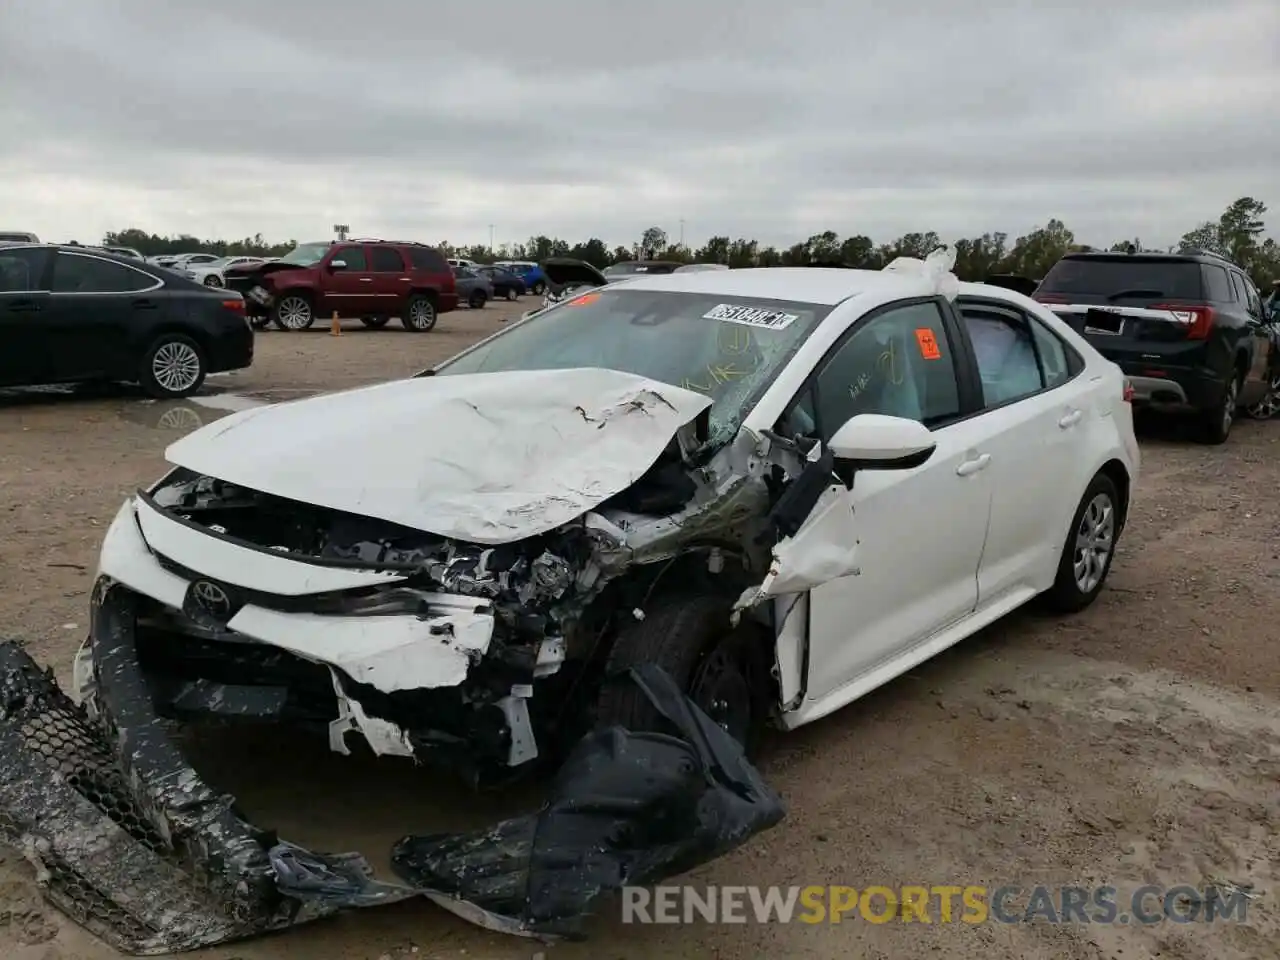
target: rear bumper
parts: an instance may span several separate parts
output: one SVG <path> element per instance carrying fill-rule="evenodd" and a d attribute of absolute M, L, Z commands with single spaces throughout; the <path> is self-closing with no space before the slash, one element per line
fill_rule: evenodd
<path fill-rule="evenodd" d="M 251 366 L 254 358 L 255 336 L 248 323 L 238 322 L 209 342 L 207 359 L 208 372 L 215 373 L 241 369 Z M 246 315 L 250 305 L 246 301 Z"/>
<path fill-rule="evenodd" d="M 1138 406 L 1174 412 L 1188 412 L 1215 409 L 1223 400 L 1226 388 L 1226 380 L 1210 372 L 1200 369 L 1171 367 L 1166 365 L 1159 368 L 1159 376 L 1152 363 L 1140 364 L 1120 363 L 1121 368 L 1134 390 L 1133 402 Z"/>

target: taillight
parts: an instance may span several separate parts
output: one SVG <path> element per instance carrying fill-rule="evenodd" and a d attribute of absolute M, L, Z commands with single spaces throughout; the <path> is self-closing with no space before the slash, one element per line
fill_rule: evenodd
<path fill-rule="evenodd" d="M 1127 379 L 1124 379 L 1123 385 L 1122 400 L 1126 403 L 1132 403 L 1135 393 L 1132 383 Z"/>
<path fill-rule="evenodd" d="M 1068 302 L 1067 298 L 1063 295 L 1035 293 L 1032 298 L 1038 302 L 1048 304 L 1064 304 Z"/>
<path fill-rule="evenodd" d="M 1187 340 L 1202 340 L 1208 338 L 1215 322 L 1215 314 L 1211 307 L 1200 305 L 1186 305 L 1168 303 L 1164 304 L 1152 304 L 1148 309 L 1169 311 L 1177 322 L 1184 326 Z"/>
<path fill-rule="evenodd" d="M 220 303 L 223 307 L 234 312 L 244 313 L 245 309 L 245 303 L 242 298 L 224 300 Z"/>

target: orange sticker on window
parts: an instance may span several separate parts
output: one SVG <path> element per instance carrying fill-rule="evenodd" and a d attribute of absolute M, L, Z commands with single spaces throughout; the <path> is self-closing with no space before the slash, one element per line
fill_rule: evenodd
<path fill-rule="evenodd" d="M 569 301 L 568 306 L 580 306 L 587 305 L 594 302 L 599 299 L 599 294 L 593 293 L 588 293 Z"/>
<path fill-rule="evenodd" d="M 915 335 L 919 350 L 922 357 L 927 360 L 941 359 L 941 353 L 933 331 L 929 328 L 916 328 Z"/>

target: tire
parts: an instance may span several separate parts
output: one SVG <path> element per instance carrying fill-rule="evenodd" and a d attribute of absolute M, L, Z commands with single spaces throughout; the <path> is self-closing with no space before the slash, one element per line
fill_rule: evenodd
<path fill-rule="evenodd" d="M 271 323 L 271 318 L 268 316 L 256 315 L 250 318 L 250 325 L 253 330 L 262 330 L 268 327 Z"/>
<path fill-rule="evenodd" d="M 468 300 L 469 307 L 473 309 L 480 309 L 484 307 L 487 301 L 486 293 L 477 290 L 471 294 Z"/>
<path fill-rule="evenodd" d="M 613 641 L 596 706 L 596 725 L 618 725 L 635 732 L 669 732 L 670 726 L 625 672 L 639 663 L 653 663 L 663 668 L 694 701 L 748 750 L 754 748 L 764 712 L 763 687 L 747 641 L 751 634 L 729 626 L 729 605 L 724 599 L 700 595 L 676 595 L 655 606 L 639 621 L 626 616 Z"/>
<path fill-rule="evenodd" d="M 144 354 L 139 372 L 139 383 L 149 395 L 158 399 L 177 399 L 189 396 L 196 392 L 203 383 L 207 372 L 206 360 L 202 349 L 195 341 L 184 335 L 173 333 L 162 335 L 155 340 Z"/>
<path fill-rule="evenodd" d="M 1060 613 L 1074 613 L 1084 609 L 1093 603 L 1105 583 L 1113 560 L 1120 529 L 1120 494 L 1112 478 L 1099 472 L 1086 489 L 1076 510 L 1062 552 L 1055 582 L 1045 596 L 1048 606 Z M 1105 554 L 1098 551 L 1105 535 Z M 1081 562 L 1088 563 L 1083 572 L 1076 569 Z"/>
<path fill-rule="evenodd" d="M 221 277 L 216 274 L 209 274 L 203 281 L 204 286 L 215 288 L 223 288 L 225 285 Z"/>
<path fill-rule="evenodd" d="M 280 297 L 273 306 L 271 319 L 277 328 L 287 331 L 298 331 L 310 328 L 315 323 L 315 308 L 308 296 L 297 293 L 289 293 Z"/>
<path fill-rule="evenodd" d="M 509 301 L 515 301 L 518 297 L 518 293 L 514 287 L 510 287 L 506 289 L 505 298 Z"/>
<path fill-rule="evenodd" d="M 401 319 L 404 329 L 413 332 L 427 332 L 433 329 L 438 319 L 438 313 L 434 298 L 427 294 L 412 294 L 406 304 L 404 313 Z"/>
<path fill-rule="evenodd" d="M 1280 409 L 1280 372 L 1274 372 L 1270 375 L 1267 393 L 1262 400 L 1246 409 L 1251 418 L 1262 420 L 1272 419 Z"/>
<path fill-rule="evenodd" d="M 371 329 L 380 329 L 386 326 L 391 318 L 382 316 L 376 317 L 362 317 L 361 321 L 364 326 Z"/>
<path fill-rule="evenodd" d="M 1228 439 L 1235 417 L 1242 376 L 1237 372 L 1225 385 L 1223 397 L 1219 404 L 1211 410 L 1202 412 L 1199 419 L 1199 433 L 1201 441 L 1210 445 L 1220 445 Z"/>
<path fill-rule="evenodd" d="M 542 295 L 546 288 L 545 282 L 539 281 L 532 286 L 531 293 L 536 296 Z"/>

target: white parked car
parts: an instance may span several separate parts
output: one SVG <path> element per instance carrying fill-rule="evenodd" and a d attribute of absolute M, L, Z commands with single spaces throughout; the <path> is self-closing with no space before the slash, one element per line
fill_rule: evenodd
<path fill-rule="evenodd" d="M 209 287 L 226 287 L 224 272 L 229 267 L 245 265 L 254 265 L 266 262 L 266 258 L 251 256 L 229 256 L 197 264 L 188 264 L 183 267 L 172 267 L 178 269 L 189 279 Z"/>
<path fill-rule="evenodd" d="M 1039 596 L 1063 612 L 1086 608 L 1103 588 L 1140 473 L 1126 378 L 1047 308 L 1012 290 L 956 281 L 945 253 L 872 271 L 807 268 L 749 269 L 647 276 L 593 289 L 514 324 L 418 377 L 232 414 L 177 441 L 165 453 L 174 470 L 120 507 L 102 546 L 90 637 L 76 661 L 80 699 L 95 708 L 94 661 L 130 642 L 156 708 L 166 716 L 315 721 L 328 726 L 331 748 L 345 753 L 347 733 L 362 734 L 374 751 L 502 772 L 560 749 L 584 723 L 653 730 L 660 720 L 646 697 L 613 679 L 637 663 L 659 664 L 718 723 L 744 743 L 763 723 L 793 729 L 838 709 Z"/>
<path fill-rule="evenodd" d="M 473 269 L 479 265 L 473 260 L 462 258 L 448 258 L 447 262 L 448 262 L 450 266 L 456 268 L 461 267 L 471 269 Z"/>

